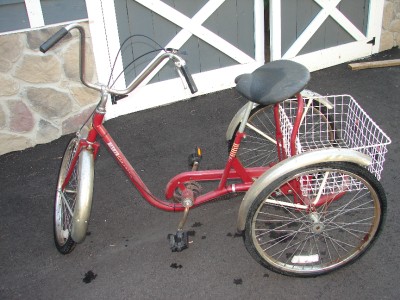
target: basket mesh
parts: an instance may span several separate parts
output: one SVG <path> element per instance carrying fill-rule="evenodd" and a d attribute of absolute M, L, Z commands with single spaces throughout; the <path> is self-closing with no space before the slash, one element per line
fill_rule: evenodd
<path fill-rule="evenodd" d="M 348 148 L 353 149 L 368 155 L 372 158 L 372 164 L 368 166 L 368 170 L 376 176 L 379 181 L 383 168 L 383 164 L 387 150 L 387 145 L 391 142 L 389 138 L 365 112 L 355 100 L 348 95 L 322 97 L 333 104 L 333 108 L 329 109 L 318 101 L 308 98 L 304 98 L 306 105 L 296 142 L 296 152 L 297 154 L 315 149 L 331 147 Z M 284 149 L 288 157 L 291 157 L 290 139 L 297 110 L 297 101 L 294 99 L 289 99 L 280 104 L 280 114 L 281 130 L 283 135 Z M 354 182 L 348 182 L 348 178 L 331 173 L 326 181 L 325 189 L 330 193 L 334 191 L 339 192 L 342 190 L 357 189 L 361 184 Z M 315 174 L 313 179 L 308 176 L 302 180 L 302 186 L 307 192 L 318 191 L 322 180 L 320 174 Z"/>

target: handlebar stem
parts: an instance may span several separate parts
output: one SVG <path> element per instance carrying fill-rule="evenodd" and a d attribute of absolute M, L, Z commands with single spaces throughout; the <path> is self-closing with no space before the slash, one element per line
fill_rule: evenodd
<path fill-rule="evenodd" d="M 96 112 L 104 115 L 106 112 L 106 105 L 109 95 L 108 91 L 107 93 L 107 89 L 105 86 L 101 86 L 101 98 L 99 103 L 98 104 L 96 108 Z"/>

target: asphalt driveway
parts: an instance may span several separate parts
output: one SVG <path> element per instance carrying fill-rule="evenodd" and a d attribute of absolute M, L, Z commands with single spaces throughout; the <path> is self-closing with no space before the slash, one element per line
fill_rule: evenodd
<path fill-rule="evenodd" d="M 85 242 L 81 244 L 69 255 L 64 256 L 58 253 L 53 243 L 52 230 L 52 209 L 59 164 L 65 147 L 71 136 L 66 136 L 49 144 L 0 156 L 0 299 L 258 299 L 400 299 L 400 287 L 398 283 L 400 258 L 399 220 L 400 210 L 399 154 L 400 102 L 400 67 L 352 71 L 345 64 L 313 73 L 308 88 L 322 94 L 351 94 L 392 139 L 382 179 L 388 197 L 388 213 L 384 231 L 374 247 L 361 259 L 351 266 L 322 277 L 307 279 L 287 277 L 273 273 L 259 265 L 248 255 L 241 238 L 235 235 L 236 219 L 241 197 L 208 204 L 191 211 L 187 225 L 192 234 L 190 248 L 180 253 L 169 252 L 166 235 L 175 231 L 181 215 L 159 211 L 142 200 L 139 195 L 106 151 L 102 149 L 96 162 L 94 201 L 88 235 Z M 144 180 L 155 194 L 161 196 L 169 178 L 186 169 L 187 156 L 195 145 L 200 145 L 204 153 L 202 168 L 215 168 L 223 166 L 228 151 L 223 137 L 230 120 L 245 101 L 231 89 L 175 104 L 132 114 L 108 121 L 106 126 Z M 400 58 L 400 49 L 393 49 L 370 59 L 375 60 Z"/>

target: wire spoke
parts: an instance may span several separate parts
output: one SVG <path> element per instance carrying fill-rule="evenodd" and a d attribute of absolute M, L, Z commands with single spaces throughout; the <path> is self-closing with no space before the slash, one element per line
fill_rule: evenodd
<path fill-rule="evenodd" d="M 73 212 L 66 198 L 65 197 L 63 192 L 59 189 L 58 192 L 60 195 L 63 201 L 63 202 L 67 208 L 72 218 L 73 216 Z"/>

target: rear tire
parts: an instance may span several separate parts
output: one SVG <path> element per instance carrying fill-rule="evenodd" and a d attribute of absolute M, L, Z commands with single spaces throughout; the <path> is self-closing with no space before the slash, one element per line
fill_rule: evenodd
<path fill-rule="evenodd" d="M 308 277 L 325 274 L 351 264 L 368 251 L 382 230 L 386 212 L 386 198 L 382 186 L 368 170 L 357 165 L 349 163 L 328 162 L 300 168 L 284 175 L 262 190 L 256 197 L 248 213 L 244 235 L 245 244 L 247 249 L 254 259 L 267 268 L 278 273 L 291 276 Z M 305 205 L 304 201 L 311 203 L 315 200 L 321 185 L 324 185 L 324 192 L 323 201 L 312 210 L 296 207 L 299 201 L 295 202 L 294 197 L 302 198 L 300 204 Z M 314 191 L 308 191 L 306 197 L 297 193 L 295 185 L 301 181 L 306 187 L 314 186 Z M 323 183 L 324 174 L 328 178 L 327 183 Z M 333 182 L 333 176 L 341 183 Z M 351 190 L 356 184 L 359 188 Z"/>

